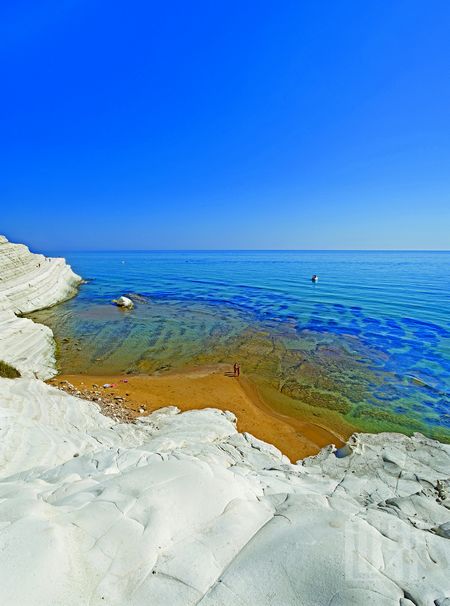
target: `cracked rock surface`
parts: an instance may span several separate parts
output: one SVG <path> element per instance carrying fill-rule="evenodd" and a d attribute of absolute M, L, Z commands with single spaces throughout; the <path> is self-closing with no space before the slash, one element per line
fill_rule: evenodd
<path fill-rule="evenodd" d="M 97 407 L 34 379 L 0 379 L 0 605 L 5 606 L 96 605 L 171 606 L 360 605 L 445 605 L 450 594 L 449 487 L 450 447 L 417 435 L 411 438 L 396 434 L 355 434 L 344 456 L 337 457 L 332 446 L 294 466 L 274 447 L 236 430 L 234 415 L 211 409 L 181 413 L 175 408 L 164 408 L 134 423 L 119 423 L 102 415 Z"/>

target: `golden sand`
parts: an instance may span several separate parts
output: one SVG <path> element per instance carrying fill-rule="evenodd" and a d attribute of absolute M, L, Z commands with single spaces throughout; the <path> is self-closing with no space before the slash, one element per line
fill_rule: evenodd
<path fill-rule="evenodd" d="M 93 385 L 114 384 L 115 388 L 110 388 L 104 391 L 124 398 L 123 406 L 135 412 L 136 416 L 140 416 L 139 410 L 144 404 L 146 413 L 171 405 L 177 406 L 181 411 L 206 408 L 215 408 L 232 411 L 236 415 L 238 431 L 251 433 L 256 437 L 277 447 L 293 461 L 317 453 L 322 447 L 332 443 L 340 446 L 349 436 L 353 429 L 349 426 L 332 427 L 334 419 L 321 416 L 320 421 L 302 420 L 285 415 L 275 410 L 264 401 L 256 386 L 245 376 L 233 377 L 230 366 L 222 364 L 194 369 L 178 373 L 157 375 L 129 375 L 117 376 L 106 375 L 61 375 L 56 378 L 56 382 L 66 380 L 79 389 L 90 389 Z"/>

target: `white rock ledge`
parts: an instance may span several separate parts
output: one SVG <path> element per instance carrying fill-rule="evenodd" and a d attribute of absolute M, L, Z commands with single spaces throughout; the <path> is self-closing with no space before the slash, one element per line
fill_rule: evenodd
<path fill-rule="evenodd" d="M 23 376 L 35 376 L 42 379 L 47 379 L 56 374 L 53 336 L 51 329 L 22 318 L 17 318 L 15 314 L 21 314 L 52 306 L 74 295 L 81 280 L 66 263 L 63 258 L 49 258 L 39 254 L 32 254 L 25 245 L 10 243 L 4 236 L 0 236 L 0 359 L 17 368 Z"/>
<path fill-rule="evenodd" d="M 330 447 L 294 466 L 277 449 L 236 430 L 233 414 L 210 409 L 179 414 L 175 407 L 160 410 L 134 424 L 119 424 L 103 416 L 94 404 L 82 401 L 33 379 L 0 380 L 0 605 L 5 606 L 98 606 L 190 606 L 259 606 L 444 605 L 450 593 L 450 541 L 436 531 L 449 521 L 450 447 L 417 435 L 411 438 L 396 434 L 354 435 L 351 456 L 337 458 Z"/>
<path fill-rule="evenodd" d="M 55 346 L 51 329 L 43 325 L 36 323 L 29 319 L 19 318 L 11 311 L 0 311 L 0 360 L 7 362 L 19 371 L 22 376 L 34 376 L 45 380 L 56 374 Z"/>

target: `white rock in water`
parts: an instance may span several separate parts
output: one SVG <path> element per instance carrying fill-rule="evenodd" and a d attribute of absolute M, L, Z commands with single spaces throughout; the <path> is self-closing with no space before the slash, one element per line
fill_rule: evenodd
<path fill-rule="evenodd" d="M 122 296 L 117 299 L 112 301 L 118 306 L 124 308 L 131 309 L 134 307 L 134 303 L 128 297 Z"/>
<path fill-rule="evenodd" d="M 56 375 L 53 334 L 49 328 L 22 318 L 17 318 L 15 314 L 25 313 L 51 306 L 74 295 L 81 280 L 71 269 L 62 258 L 50 258 L 31 253 L 25 245 L 10 243 L 4 236 L 0 236 L 0 359 L 18 369 L 22 375 L 36 376 L 44 380 Z"/>
<path fill-rule="evenodd" d="M 173 407 L 162 409 L 132 424 L 121 424 L 103 416 L 96 406 L 32 379 L 0 380 L 0 605 L 40 606 L 46 604 L 130 606 L 228 606 L 236 604 L 248 606 L 395 605 L 406 599 L 421 605 L 444 603 L 450 592 L 450 541 L 444 538 L 450 503 L 435 500 L 449 482 L 450 447 L 417 435 L 412 438 L 395 434 L 355 435 L 349 455 L 337 458 L 331 447 L 293 466 L 277 449 L 235 429 L 234 415 L 210 409 L 180 413 Z"/>

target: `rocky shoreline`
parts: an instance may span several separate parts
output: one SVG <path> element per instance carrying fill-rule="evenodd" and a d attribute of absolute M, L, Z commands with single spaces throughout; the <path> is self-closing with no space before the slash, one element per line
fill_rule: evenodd
<path fill-rule="evenodd" d="M 127 397 L 116 395 L 109 388 L 94 384 L 90 387 L 82 387 L 78 388 L 66 380 L 60 380 L 56 377 L 48 381 L 49 384 L 63 391 L 68 394 L 96 404 L 104 415 L 123 423 L 132 423 L 138 415 L 124 405 L 126 403 Z M 141 415 L 146 412 L 145 404 L 140 410 Z"/>
<path fill-rule="evenodd" d="M 450 447 L 416 433 L 412 438 L 399 434 L 354 434 L 343 448 L 324 447 L 319 454 L 293 464 L 277 448 L 237 429 L 234 414 L 213 409 L 180 411 L 173 405 L 132 420 L 110 388 L 99 385 L 80 388 L 53 380 L 58 389 L 36 378 L 55 371 L 49 352 L 54 343 L 49 332 L 33 333 L 32 348 L 27 343 L 29 326 L 7 333 L 0 320 L 0 355 L 20 363 L 21 378 L 0 378 L 0 605 L 5 606 L 167 606 L 376 606 L 449 606 L 450 595 Z M 70 294 L 79 280 L 62 260 L 48 262 L 55 287 L 46 297 L 38 262 L 21 248 L 12 249 L 0 238 L 0 252 L 5 245 L 11 253 L 0 255 L 0 301 L 9 319 L 24 307 L 55 303 Z M 11 257 L 24 255 L 16 278 Z"/>

